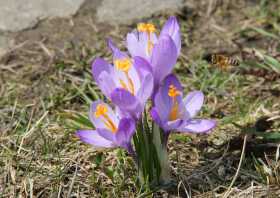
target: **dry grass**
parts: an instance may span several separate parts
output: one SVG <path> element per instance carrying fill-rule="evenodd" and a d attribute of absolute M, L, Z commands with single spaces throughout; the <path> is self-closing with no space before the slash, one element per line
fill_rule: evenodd
<path fill-rule="evenodd" d="M 75 112 L 86 114 L 88 107 L 88 101 L 103 98 L 91 78 L 89 63 L 97 56 L 110 57 L 103 40 L 109 35 L 119 42 L 124 41 L 122 36 L 134 26 L 115 27 L 96 24 L 90 10 L 83 10 L 72 19 L 55 19 L 42 22 L 36 29 L 26 31 L 15 35 L 17 47 L 1 58 L 0 69 L 0 190 L 0 197 L 137 197 L 145 194 L 137 184 L 137 176 L 131 159 L 123 150 L 96 150 L 78 141 L 74 134 L 75 130 L 67 118 Z M 280 16 L 274 9 L 280 6 L 280 1 L 226 1 L 212 0 L 208 1 L 188 1 L 186 9 L 177 14 L 182 28 L 183 50 L 175 70 L 184 84 L 185 90 L 200 89 L 206 94 L 206 104 L 203 110 L 203 117 L 211 117 L 217 119 L 219 124 L 216 130 L 209 137 L 201 136 L 185 136 L 174 133 L 169 144 L 169 150 L 173 173 L 178 182 L 177 188 L 150 194 L 148 196 L 161 197 L 224 197 L 225 192 L 229 189 L 229 197 L 279 197 L 279 184 L 265 181 L 260 172 L 256 170 L 254 158 L 265 160 L 265 154 L 275 157 L 277 141 L 273 140 L 266 141 L 253 135 L 249 136 L 243 162 L 237 178 L 232 188 L 228 189 L 238 166 L 242 144 L 242 130 L 231 124 L 235 122 L 242 126 L 245 130 L 254 125 L 257 119 L 264 116 L 274 119 L 272 130 L 279 132 L 280 127 L 279 116 L 280 78 L 270 80 L 264 75 L 250 75 L 252 67 L 265 67 L 268 72 L 277 73 L 273 64 L 264 59 L 263 54 L 280 61 L 280 29 L 278 24 Z M 204 53 L 222 52 L 237 57 L 242 61 L 242 65 L 227 72 L 216 69 L 200 58 Z M 158 25 L 162 24 L 167 17 L 167 13 L 148 19 Z"/>

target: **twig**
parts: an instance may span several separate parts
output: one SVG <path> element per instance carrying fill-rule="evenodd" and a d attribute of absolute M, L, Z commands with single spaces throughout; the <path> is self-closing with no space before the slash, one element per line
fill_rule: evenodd
<path fill-rule="evenodd" d="M 67 194 L 67 198 L 70 198 L 71 197 L 71 193 L 73 188 L 76 176 L 77 175 L 78 165 L 76 164 L 75 172 L 70 185 L 69 190 Z"/>
<path fill-rule="evenodd" d="M 14 46 L 7 51 L 1 55 L 0 56 L 0 60 L 6 55 L 16 50 L 17 49 L 21 48 L 22 47 L 28 42 L 31 42 L 29 41 L 25 41 L 21 43 L 15 46 Z"/>
<path fill-rule="evenodd" d="M 187 198 L 191 198 L 191 196 L 188 192 L 188 191 L 185 186 L 182 180 L 179 182 L 177 189 L 178 191 L 178 197 L 180 197 L 180 186 L 182 185 L 185 191 Z"/>
<path fill-rule="evenodd" d="M 38 43 L 38 44 L 45 53 L 52 59 L 54 55 L 50 52 L 50 51 L 42 41 L 41 41 L 39 42 Z"/>
<path fill-rule="evenodd" d="M 227 198 L 230 195 L 232 186 L 233 186 L 239 174 L 243 159 L 245 155 L 246 144 L 247 140 L 247 135 L 245 135 L 244 138 L 242 150 L 239 162 L 238 167 L 233 179 L 232 180 L 232 181 L 225 194 L 223 197 L 223 198 Z"/>
<path fill-rule="evenodd" d="M 20 66 L 18 63 L 13 63 L 15 64 L 5 65 L 1 64 L 0 66 L 0 70 L 6 70 L 11 72 L 12 73 L 16 73 L 18 72 L 13 69 L 14 68 Z"/>
<path fill-rule="evenodd" d="M 29 194 L 30 198 L 33 198 L 33 180 L 29 178 L 28 180 L 29 184 L 29 188 L 30 188 L 29 192 L 30 196 Z"/>
<path fill-rule="evenodd" d="M 47 116 L 48 112 L 47 110 L 43 115 L 35 124 L 30 130 L 25 133 L 21 140 L 21 142 L 19 146 L 19 148 L 17 152 L 19 154 L 22 148 L 23 143 L 26 137 L 27 138 L 35 129 L 42 121 L 46 116 Z"/>
<path fill-rule="evenodd" d="M 11 119 L 12 120 L 13 120 L 15 113 L 17 105 L 18 98 L 16 98 L 13 108 Z"/>
<path fill-rule="evenodd" d="M 216 9 L 216 2 L 213 1 L 215 0 L 210 0 L 208 6 L 207 11 L 207 15 L 206 13 L 207 18 L 211 17 L 209 16 L 213 14 L 213 13 Z"/>
<path fill-rule="evenodd" d="M 60 184 L 58 193 L 57 198 L 58 198 L 62 197 L 60 196 L 62 191 L 62 184 Z"/>

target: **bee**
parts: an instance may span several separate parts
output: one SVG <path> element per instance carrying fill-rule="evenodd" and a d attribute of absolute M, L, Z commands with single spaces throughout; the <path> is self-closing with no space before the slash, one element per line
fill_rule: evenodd
<path fill-rule="evenodd" d="M 239 64 L 239 60 L 238 60 L 234 58 L 232 58 L 228 56 L 220 54 L 207 54 L 209 55 L 205 55 L 204 58 L 206 61 L 214 65 L 219 67 L 219 68 L 224 70 L 228 68 L 230 66 L 238 66 Z"/>

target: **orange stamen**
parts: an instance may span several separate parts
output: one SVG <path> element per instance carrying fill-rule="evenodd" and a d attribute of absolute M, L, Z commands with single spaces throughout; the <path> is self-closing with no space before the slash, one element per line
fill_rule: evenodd
<path fill-rule="evenodd" d="M 117 128 L 113 122 L 106 113 L 104 116 L 103 114 L 103 116 L 107 122 L 104 122 L 104 123 L 107 127 L 109 129 L 113 132 L 111 133 L 116 133 L 117 129 Z"/>
<path fill-rule="evenodd" d="M 122 58 L 124 59 L 119 59 L 115 60 L 115 65 L 118 70 L 121 70 L 125 72 L 128 72 L 132 65 L 130 60 L 127 58 Z"/>
<path fill-rule="evenodd" d="M 99 118 L 100 117 L 107 113 L 108 111 L 107 107 L 106 106 L 102 104 L 98 104 L 96 108 L 96 111 L 94 113 L 95 117 Z"/>
<path fill-rule="evenodd" d="M 150 23 L 139 23 L 137 26 L 137 30 L 140 32 L 146 32 L 148 35 L 148 39 L 147 50 L 150 55 L 152 50 L 152 49 L 154 45 L 151 40 L 151 34 L 157 31 L 156 30 L 156 29 L 154 25 Z"/>
<path fill-rule="evenodd" d="M 132 80 L 129 76 L 128 72 L 125 73 L 127 78 L 130 90 L 133 95 L 135 95 L 134 85 Z"/>
<path fill-rule="evenodd" d="M 147 51 L 148 49 L 148 54 L 151 54 L 154 44 L 149 40 L 148 39 Z"/>
<path fill-rule="evenodd" d="M 149 23 L 139 23 L 137 26 L 137 30 L 140 32 L 154 33 L 156 30 L 155 26 L 153 24 Z"/>
<path fill-rule="evenodd" d="M 181 93 L 174 85 L 170 85 L 169 88 L 168 92 L 168 96 L 172 98 L 173 102 L 173 104 L 171 110 L 169 114 L 169 120 L 172 121 L 178 119 L 179 115 L 179 105 L 176 99 L 177 96 L 181 94 Z"/>
<path fill-rule="evenodd" d="M 115 60 L 115 65 L 117 69 L 123 71 L 125 73 L 128 83 L 128 87 L 122 79 L 119 80 L 121 85 L 124 89 L 128 90 L 134 95 L 135 93 L 134 86 L 133 82 L 128 73 L 131 67 L 132 67 L 132 63 L 131 62 L 128 58 L 123 58 L 125 59 L 121 59 Z"/>
<path fill-rule="evenodd" d="M 98 104 L 96 108 L 96 111 L 94 113 L 95 117 L 98 118 L 102 119 L 102 120 L 107 128 L 108 129 L 114 133 L 117 131 L 117 128 L 111 119 L 107 114 L 108 110 L 106 106 L 103 104 Z"/>
<path fill-rule="evenodd" d="M 170 97 L 174 98 L 182 93 L 173 85 L 170 85 L 169 87 L 168 94 Z"/>
<path fill-rule="evenodd" d="M 177 101 L 175 100 L 173 100 L 173 105 L 171 110 L 169 114 L 169 119 L 170 121 L 174 121 L 174 120 L 178 119 L 179 115 L 178 117 L 179 113 L 179 106 Z"/>

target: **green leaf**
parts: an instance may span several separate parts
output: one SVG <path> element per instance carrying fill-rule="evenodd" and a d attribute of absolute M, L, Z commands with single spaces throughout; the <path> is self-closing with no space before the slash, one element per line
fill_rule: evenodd
<path fill-rule="evenodd" d="M 102 164 L 103 158 L 103 153 L 99 153 L 95 156 L 94 161 L 97 166 L 100 166 L 101 162 Z"/>
<path fill-rule="evenodd" d="M 280 65 L 279 61 L 272 57 L 267 55 L 264 55 L 264 59 L 265 63 L 269 65 L 275 72 L 280 73 Z"/>
<path fill-rule="evenodd" d="M 263 29 L 254 27 L 251 28 L 251 29 L 259 33 L 259 34 L 263 34 L 261 35 L 268 37 L 278 40 L 279 40 L 279 37 L 276 35 L 272 33 L 268 32 Z"/>
<path fill-rule="evenodd" d="M 108 177 L 113 181 L 114 179 L 115 172 L 113 167 L 111 166 L 109 166 L 105 168 L 105 172 Z"/>
<path fill-rule="evenodd" d="M 84 100 L 85 100 L 87 104 L 91 104 L 92 100 L 84 93 L 84 91 L 75 85 L 73 83 L 73 85 L 82 96 Z"/>
<path fill-rule="evenodd" d="M 280 141 L 280 131 L 278 132 L 270 132 L 262 133 L 258 133 L 258 135 L 263 137 L 265 140 L 272 141 Z"/>
<path fill-rule="evenodd" d="M 171 139 L 177 141 L 184 143 L 187 143 L 191 141 L 191 138 L 189 136 L 181 134 L 172 134 Z"/>
<path fill-rule="evenodd" d="M 65 112 L 67 113 L 63 113 L 62 116 L 67 119 L 71 121 L 71 122 L 75 127 L 76 129 L 76 127 L 81 128 L 88 128 L 93 129 L 94 127 L 90 120 L 89 121 L 88 117 L 82 114 L 78 113 L 75 114 L 71 112 Z"/>
<path fill-rule="evenodd" d="M 254 65 L 260 68 L 267 69 L 265 70 L 270 70 L 272 69 L 268 66 L 267 65 L 256 62 L 255 61 Z"/>
<path fill-rule="evenodd" d="M 95 90 L 90 86 L 88 86 L 88 88 L 92 94 L 94 99 L 98 100 L 101 99 L 101 98 Z"/>
<path fill-rule="evenodd" d="M 252 157 L 254 166 L 260 177 L 262 181 L 266 181 L 266 175 L 263 170 L 263 168 L 261 164 L 256 158 L 253 154 Z"/>

